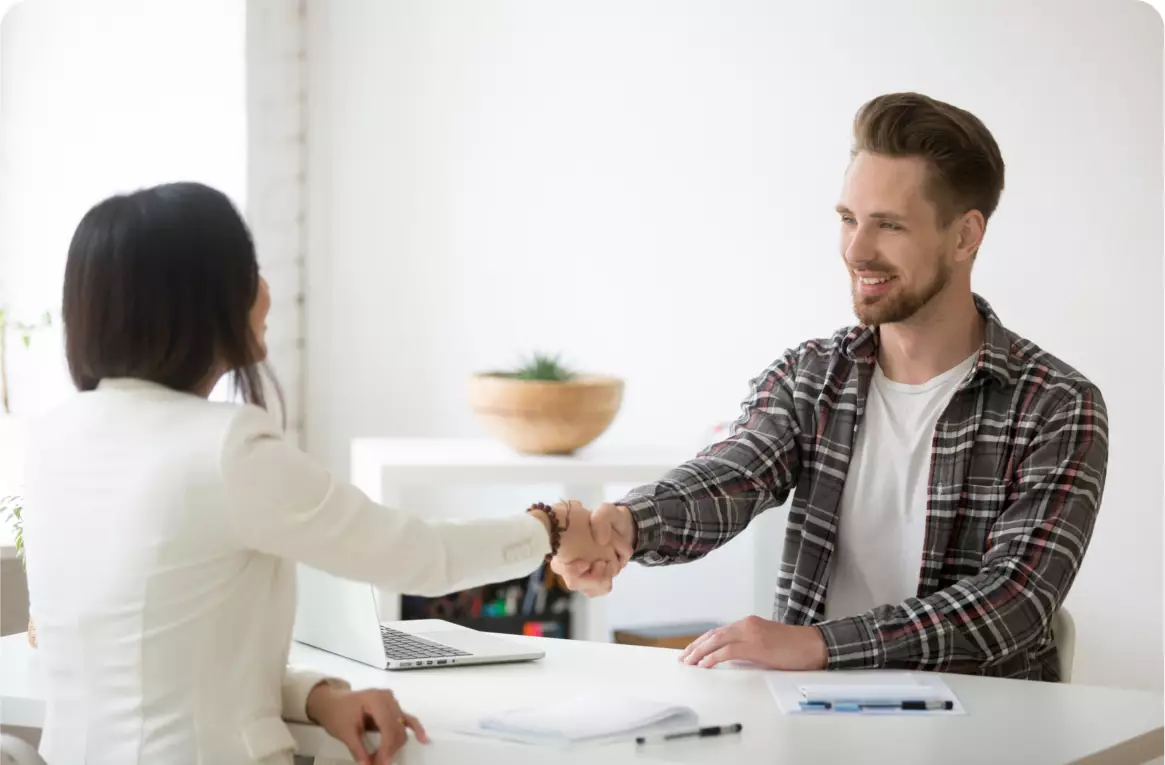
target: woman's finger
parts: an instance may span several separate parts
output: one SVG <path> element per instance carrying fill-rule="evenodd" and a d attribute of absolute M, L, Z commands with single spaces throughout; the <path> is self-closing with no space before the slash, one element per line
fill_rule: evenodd
<path fill-rule="evenodd" d="M 402 713 L 402 717 L 405 727 L 412 730 L 420 742 L 426 744 L 430 743 L 429 736 L 418 718 L 412 715 L 406 713 Z"/>
<path fill-rule="evenodd" d="M 602 578 L 589 578 L 581 584 L 579 590 L 585 595 L 589 597 L 595 597 L 608 594 L 611 590 L 611 580 Z"/>
<path fill-rule="evenodd" d="M 348 749 L 354 760 L 361 765 L 371 765 L 371 760 L 363 744 L 362 737 L 363 730 L 359 724 L 355 724 L 345 728 L 345 730 L 336 736 Z"/>
<path fill-rule="evenodd" d="M 391 758 L 408 739 L 402 721 L 402 713 L 394 698 L 386 692 L 373 696 L 365 706 L 365 712 L 380 733 L 380 746 L 375 753 L 375 762 L 379 765 L 389 765 Z"/>
<path fill-rule="evenodd" d="M 591 560 L 579 559 L 569 564 L 571 573 L 578 577 L 593 578 L 596 574 L 596 562 Z"/>
<path fill-rule="evenodd" d="M 589 572 L 591 567 L 590 561 L 582 559 L 577 559 L 566 562 L 558 557 L 554 557 L 551 562 L 551 569 L 556 573 L 566 578 L 586 577 Z"/>

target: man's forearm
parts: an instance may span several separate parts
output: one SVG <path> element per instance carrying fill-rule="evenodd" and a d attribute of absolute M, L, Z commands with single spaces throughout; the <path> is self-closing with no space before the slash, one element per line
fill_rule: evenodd
<path fill-rule="evenodd" d="M 728 462 L 701 457 L 674 469 L 660 482 L 638 488 L 616 503 L 627 517 L 626 532 L 631 538 L 636 560 L 647 565 L 666 565 L 696 560 L 725 544 L 746 528 L 757 514 L 778 502 L 769 488 L 742 477 Z"/>
<path fill-rule="evenodd" d="M 797 482 L 800 471 L 800 454 L 796 435 L 801 431 L 793 399 L 796 355 L 791 349 L 751 382 L 751 392 L 742 404 L 742 414 L 729 437 L 707 447 L 698 456 L 668 472 L 661 480 L 637 488 L 616 504 L 627 507 L 635 529 L 634 547 L 638 561 L 651 565 L 680 563 L 698 559 L 734 538 L 764 509 L 782 503 Z"/>

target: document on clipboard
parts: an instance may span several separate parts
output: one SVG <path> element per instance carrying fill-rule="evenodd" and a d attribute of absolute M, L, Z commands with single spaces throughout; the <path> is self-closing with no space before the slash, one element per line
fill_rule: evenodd
<path fill-rule="evenodd" d="M 766 677 L 766 682 L 783 714 L 805 714 L 918 715 L 966 715 L 965 708 L 939 675 L 930 673 L 855 671 L 831 673 L 801 673 L 771 672 Z"/>

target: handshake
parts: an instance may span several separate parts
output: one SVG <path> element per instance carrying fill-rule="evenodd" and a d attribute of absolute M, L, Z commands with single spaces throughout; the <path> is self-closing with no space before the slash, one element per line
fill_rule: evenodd
<path fill-rule="evenodd" d="M 557 552 L 551 561 L 551 569 L 563 578 L 567 586 L 590 597 L 608 594 L 611 590 L 613 578 L 626 566 L 636 547 L 636 527 L 629 510 L 625 507 L 607 503 L 601 504 L 592 513 L 576 501 L 564 501 L 553 506 L 550 511 L 554 513 L 561 533 Z M 545 519 L 545 511 L 536 511 L 535 515 L 549 527 L 549 519 Z"/>
<path fill-rule="evenodd" d="M 564 579 L 567 587 L 591 597 L 609 594 L 613 579 L 624 568 L 638 545 L 636 524 L 627 507 L 604 503 L 591 512 L 575 501 L 559 503 L 548 510 L 554 513 L 561 532 L 558 550 L 551 562 L 551 568 Z M 822 632 L 815 626 L 791 625 L 751 616 L 736 622 L 710 630 L 692 643 L 680 654 L 679 659 L 686 664 L 709 668 L 726 661 L 744 661 L 763 668 L 796 671 L 825 669 L 828 665 L 828 651 Z M 534 513 L 551 529 L 544 509 Z"/>

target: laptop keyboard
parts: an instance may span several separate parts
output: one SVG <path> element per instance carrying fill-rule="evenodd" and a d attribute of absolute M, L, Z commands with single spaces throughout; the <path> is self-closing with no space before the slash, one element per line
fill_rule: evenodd
<path fill-rule="evenodd" d="M 381 626 L 382 639 L 387 658 L 400 661 L 414 661 L 424 659 L 432 659 L 471 655 L 470 653 L 422 639 L 416 636 Z"/>

